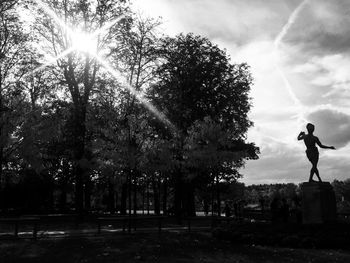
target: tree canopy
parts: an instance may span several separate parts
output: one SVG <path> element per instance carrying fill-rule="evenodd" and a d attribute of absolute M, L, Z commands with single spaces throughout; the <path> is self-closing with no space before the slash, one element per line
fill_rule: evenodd
<path fill-rule="evenodd" d="M 226 52 L 206 38 L 192 34 L 181 34 L 175 37 L 165 36 L 160 30 L 161 21 L 133 14 L 128 1 L 95 0 L 15 1 L 5 0 L 0 5 L 0 165 L 0 209 L 47 209 L 74 210 L 82 215 L 84 211 L 104 207 L 111 212 L 118 210 L 124 214 L 133 209 L 135 214 L 139 206 L 151 203 L 150 196 L 154 199 L 153 209 L 159 214 L 162 194 L 163 212 L 175 207 L 176 215 L 194 215 L 196 191 L 210 189 L 224 181 L 232 183 L 242 176 L 240 172 L 246 160 L 258 158 L 259 149 L 252 143 L 246 141 L 247 130 L 254 124 L 247 118 L 251 105 L 249 93 L 253 81 L 248 64 L 232 64 Z M 20 9 L 35 14 L 33 20 L 24 26 L 19 13 Z M 13 193 L 21 193 L 10 202 L 5 202 Z M 21 190 L 29 184 L 28 193 Z M 31 199 L 30 192 L 36 192 L 35 198 Z"/>
<path fill-rule="evenodd" d="M 184 188 L 182 184 L 192 178 L 189 183 L 197 185 L 198 176 L 203 177 L 199 181 L 209 184 L 214 178 L 230 180 L 235 180 L 240 177 L 237 169 L 244 165 L 244 160 L 257 158 L 258 148 L 253 145 L 244 142 L 247 130 L 252 124 L 247 115 L 251 107 L 250 100 L 248 95 L 252 81 L 248 65 L 244 64 L 230 64 L 228 55 L 207 39 L 193 34 L 180 34 L 174 38 L 168 37 L 162 39 L 158 52 L 162 62 L 155 72 L 158 81 L 149 90 L 150 97 L 155 105 L 164 112 L 175 126 L 173 144 L 175 168 L 171 170 L 174 172 L 178 186 L 180 200 L 177 208 L 178 212 L 188 206 L 182 196 L 189 196 L 189 192 L 184 194 L 180 188 Z M 191 193 L 195 189 L 191 187 L 187 190 Z M 194 211 L 186 211 L 190 214 Z M 203 180 L 204 174 L 207 179 Z"/>

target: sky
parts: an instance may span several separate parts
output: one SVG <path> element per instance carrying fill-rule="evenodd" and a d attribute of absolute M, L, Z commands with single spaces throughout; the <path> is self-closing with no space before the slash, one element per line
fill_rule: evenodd
<path fill-rule="evenodd" d="M 344 0 L 215 0 L 132 0 L 133 8 L 142 14 L 153 17 L 162 17 L 162 30 L 167 34 L 173 36 L 179 33 L 194 33 L 208 38 L 229 54 L 233 63 L 245 62 L 250 65 L 255 84 L 251 88 L 252 107 L 249 117 L 255 124 L 248 132 L 248 141 L 257 143 L 261 152 L 259 160 L 247 161 L 245 168 L 241 170 L 243 177 L 241 181 L 248 185 L 270 183 L 300 183 L 308 180 L 311 166 L 306 157 L 304 143 L 296 139 L 300 131 L 306 131 L 305 125 L 308 121 L 316 125 L 315 134 L 326 145 L 333 145 L 338 149 L 334 150 L 320 149 L 319 169 L 321 177 L 324 181 L 343 180 L 349 178 L 350 164 L 350 71 L 350 0 Z"/>

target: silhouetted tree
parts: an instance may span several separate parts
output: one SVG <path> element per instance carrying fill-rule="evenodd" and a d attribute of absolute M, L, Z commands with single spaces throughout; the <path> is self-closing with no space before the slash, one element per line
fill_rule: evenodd
<path fill-rule="evenodd" d="M 9 170 L 9 164 L 12 160 L 13 154 L 19 144 L 18 138 L 12 136 L 17 127 L 21 125 L 25 111 L 25 105 L 26 96 L 22 90 L 19 82 L 25 73 L 29 55 L 31 53 L 28 34 L 23 30 L 21 22 L 15 8 L 17 1 L 2 1 L 0 5 L 0 190 L 5 180 L 3 174 L 4 169 Z"/>
<path fill-rule="evenodd" d="M 232 167 L 230 174 L 235 173 L 236 169 L 242 165 L 245 157 L 257 158 L 257 148 L 253 145 L 247 145 L 243 143 L 247 130 L 252 124 L 247 115 L 250 109 L 249 92 L 252 81 L 248 66 L 244 64 L 230 64 L 229 59 L 225 52 L 221 50 L 207 39 L 192 34 L 180 35 L 174 38 L 165 38 L 159 51 L 160 55 L 164 62 L 159 67 L 156 74 L 159 80 L 150 91 L 151 99 L 173 123 L 177 128 L 173 142 L 174 156 L 177 166 L 173 169 L 175 190 L 175 209 L 178 216 L 183 212 L 194 216 L 193 204 L 194 182 L 186 174 L 186 139 L 189 135 L 191 127 L 197 122 L 209 118 L 213 123 L 217 123 L 223 132 L 232 132 L 229 136 L 225 136 L 224 140 L 231 143 L 224 146 L 230 148 L 230 144 L 236 143 L 234 151 L 245 151 L 249 149 L 249 154 L 236 159 L 242 161 L 240 165 L 235 164 L 230 161 L 228 166 Z M 219 181 L 218 174 L 222 172 L 213 165 L 211 171 Z M 225 168 L 225 160 L 220 167 Z M 199 143 L 209 144 L 205 140 Z"/>
<path fill-rule="evenodd" d="M 350 210 L 350 179 L 347 179 L 343 181 L 335 180 L 332 183 L 336 197 L 337 203 L 337 211 L 341 213 L 343 212 L 348 213 Z"/>
<path fill-rule="evenodd" d="M 89 159 L 88 154 L 87 127 L 86 128 L 88 106 L 91 98 L 96 91 L 97 82 L 99 77 L 99 72 L 100 66 L 97 60 L 88 52 L 78 52 L 72 51 L 57 60 L 57 65 L 51 68 L 59 83 L 68 90 L 73 103 L 72 112 L 72 127 L 71 135 L 74 140 L 72 147 L 74 164 L 73 168 L 75 177 L 75 198 L 77 212 L 81 213 L 84 207 L 84 189 L 85 191 L 85 207 L 90 208 L 89 198 L 91 191 L 91 178 L 84 165 Z M 118 1 L 102 0 L 97 1 L 96 5 L 89 1 L 72 1 L 63 0 L 51 2 L 49 6 L 67 27 L 92 33 L 114 20 L 122 15 L 127 15 L 127 6 L 123 0 Z M 48 52 L 54 57 L 58 56 L 63 52 L 73 47 L 74 43 L 73 39 L 74 35 L 70 34 L 67 29 L 44 12 L 36 17 L 36 29 L 46 44 Z M 106 48 L 110 43 L 116 40 L 116 33 L 110 28 L 117 27 L 116 22 L 105 29 L 98 38 L 95 49 L 100 50 Z M 127 19 L 120 22 L 127 23 Z"/>

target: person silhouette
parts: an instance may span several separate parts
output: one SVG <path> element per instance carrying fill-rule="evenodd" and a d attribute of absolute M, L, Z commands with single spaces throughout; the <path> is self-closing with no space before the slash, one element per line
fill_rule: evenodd
<path fill-rule="evenodd" d="M 317 166 L 319 158 L 319 154 L 318 149 L 316 146 L 316 144 L 321 148 L 327 149 L 331 149 L 335 150 L 335 146 L 326 146 L 321 143 L 318 137 L 314 136 L 313 133 L 315 129 L 314 125 L 310 123 L 309 122 L 306 126 L 308 133 L 309 134 L 305 134 L 305 132 L 301 131 L 297 138 L 299 140 L 304 140 L 307 150 L 306 148 L 306 153 L 308 160 L 312 163 L 312 167 L 310 171 L 310 175 L 309 182 L 313 182 L 314 181 L 312 178 L 315 173 L 317 177 L 320 182 L 322 182 L 322 181 L 319 175 L 319 170 L 318 172 Z"/>

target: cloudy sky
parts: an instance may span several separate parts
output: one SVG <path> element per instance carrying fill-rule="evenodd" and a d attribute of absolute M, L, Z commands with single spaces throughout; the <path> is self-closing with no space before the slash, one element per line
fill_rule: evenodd
<path fill-rule="evenodd" d="M 207 37 L 213 42 L 226 49 L 233 63 L 246 62 L 251 66 L 254 82 L 251 93 L 253 106 L 250 117 L 256 125 L 249 132 L 248 140 L 255 142 L 261 149 L 260 160 L 247 162 L 246 168 L 240 172 L 245 176 L 242 180 L 245 184 L 300 182 L 308 180 L 310 165 L 307 160 L 303 143 L 296 140 L 298 133 L 305 128 L 306 122 L 313 122 L 316 127 L 315 133 L 324 145 L 335 145 L 337 151 L 320 149 L 320 159 L 319 168 L 322 179 L 326 181 L 342 180 L 350 177 L 350 86 L 350 0 L 344 0 L 227 0 L 134 0 L 134 8 L 145 15 L 156 17 L 161 16 L 164 22 L 163 29 L 169 35 L 192 32 Z"/>

